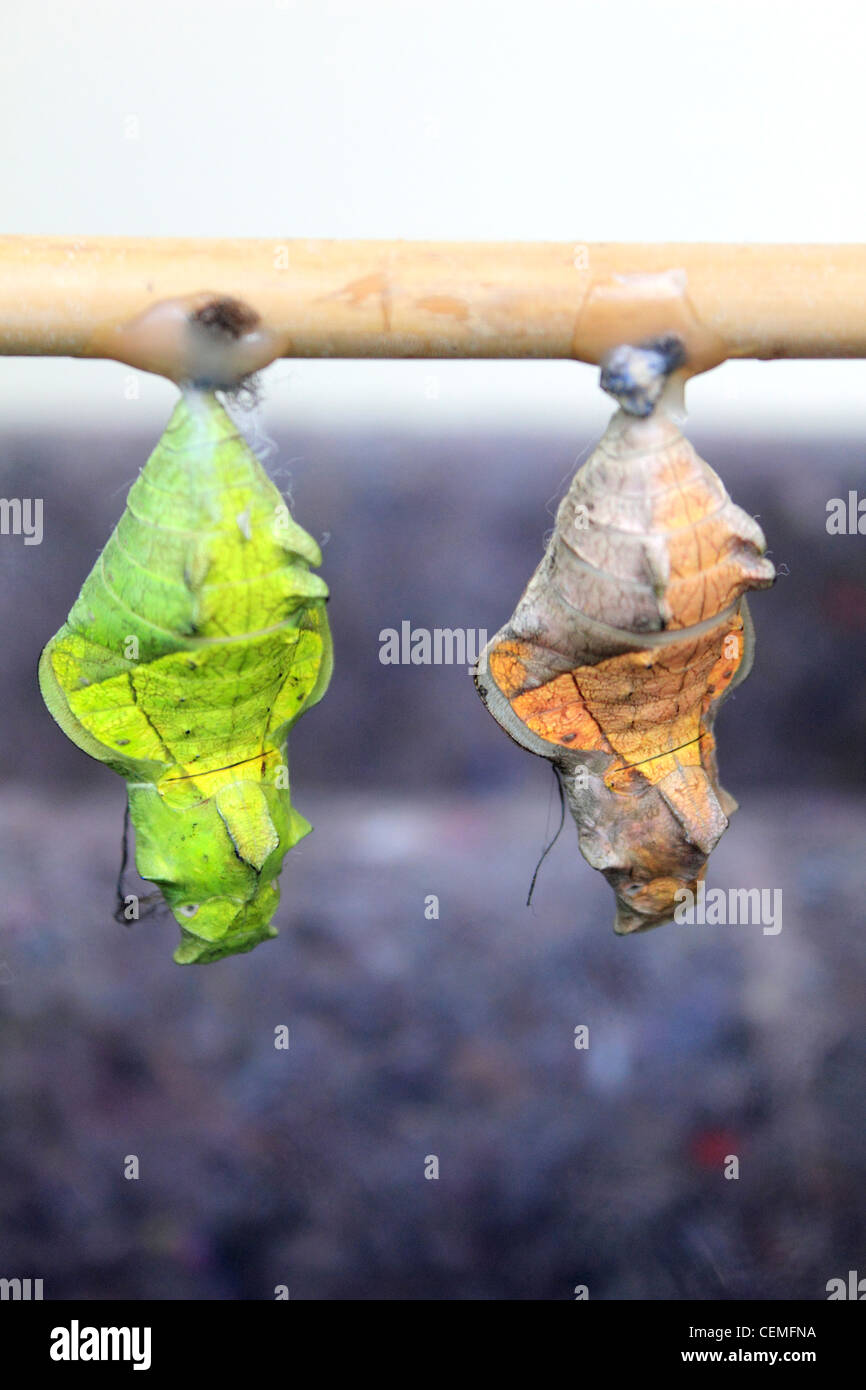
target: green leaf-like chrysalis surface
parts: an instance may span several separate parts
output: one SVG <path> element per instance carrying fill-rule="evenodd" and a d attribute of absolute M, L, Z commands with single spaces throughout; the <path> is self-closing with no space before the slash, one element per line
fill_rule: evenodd
<path fill-rule="evenodd" d="M 179 964 L 206 963 L 250 949 L 278 933 L 270 923 L 279 899 L 278 878 L 285 853 L 312 828 L 290 803 L 286 746 L 288 731 L 302 713 L 322 697 L 331 675 L 332 646 L 325 608 L 327 586 L 309 567 L 322 564 L 319 546 L 291 517 L 284 500 L 213 394 L 191 393 L 180 400 L 158 445 L 129 492 L 127 507 L 64 624 L 42 653 L 38 678 L 47 707 L 70 740 L 126 778 L 139 874 L 158 884 L 182 931 L 174 958 Z"/>

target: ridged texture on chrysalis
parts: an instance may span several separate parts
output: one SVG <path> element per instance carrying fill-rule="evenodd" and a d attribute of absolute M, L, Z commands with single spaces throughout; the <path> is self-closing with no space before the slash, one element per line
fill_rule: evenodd
<path fill-rule="evenodd" d="M 718 783 L 712 722 L 723 697 L 749 673 L 754 639 L 744 591 L 769 586 L 775 577 L 758 523 L 731 502 L 718 476 L 697 454 L 668 415 L 659 408 L 646 420 L 617 412 L 595 452 L 577 474 L 559 508 L 551 541 L 513 616 L 482 653 L 476 674 L 479 692 L 493 716 L 519 744 L 557 764 L 578 829 L 583 857 L 606 875 L 616 894 L 616 932 L 631 933 L 671 919 L 684 888 L 694 892 L 736 803 Z"/>
<path fill-rule="evenodd" d="M 286 756 L 286 734 L 301 714 L 323 696 L 332 670 L 331 641 L 325 610 L 327 587 L 309 568 L 322 563 L 318 544 L 293 520 L 281 495 L 212 393 L 181 398 L 162 438 L 129 493 L 126 509 L 63 626 L 42 652 L 39 680 L 47 706 L 70 740 L 126 778 L 139 873 L 158 884 L 182 931 L 174 959 L 183 964 L 208 962 L 244 951 L 277 934 L 270 922 L 279 899 L 278 878 L 285 853 L 312 828 L 291 805 Z"/>

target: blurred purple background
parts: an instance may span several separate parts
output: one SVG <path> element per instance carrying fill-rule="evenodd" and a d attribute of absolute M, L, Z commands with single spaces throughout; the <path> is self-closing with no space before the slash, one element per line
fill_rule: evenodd
<path fill-rule="evenodd" d="M 42 706 L 35 677 L 40 648 L 62 622 L 156 436 L 8 432 L 0 445 L 3 495 L 45 498 L 44 544 L 0 537 L 2 784 L 0 791 L 0 1277 L 43 1277 L 46 1298 L 271 1298 L 280 1283 L 296 1298 L 569 1299 L 585 1283 L 591 1298 L 824 1298 L 826 1281 L 864 1266 L 864 896 L 866 892 L 866 546 L 862 537 L 827 535 L 825 504 L 862 480 L 864 444 L 857 439 L 705 437 L 691 420 L 686 431 L 741 506 L 759 517 L 782 578 L 751 602 L 758 636 L 755 671 L 718 718 L 721 777 L 742 806 L 710 863 L 709 885 L 782 888 L 784 928 L 665 926 L 635 939 L 614 938 L 612 893 L 580 856 L 571 822 L 544 864 L 531 910 L 524 906 L 530 877 L 560 810 L 549 767 L 515 747 L 486 714 L 465 668 L 381 665 L 379 631 L 393 626 L 499 628 L 539 559 L 558 499 L 595 432 L 532 436 L 280 430 L 270 472 L 291 491 L 297 519 L 324 544 L 337 665 L 328 696 L 293 732 L 293 799 L 316 828 L 285 863 L 279 938 L 243 958 L 182 970 L 171 962 L 177 927 L 166 914 L 123 928 L 112 920 L 124 804 L 123 783 L 67 743 Z M 739 1155 L 740 1179 L 723 1178 L 725 1155 Z M 140 1179 L 124 1180 L 124 1157 L 139 1156 Z M 424 919 L 426 895 L 439 895 L 439 921 Z M 576 1025 L 590 1027 L 590 1049 L 573 1048 Z M 439 1181 L 424 1179 L 425 1156 L 439 1156 Z M 277 1025 L 290 1027 L 288 1052 L 273 1047 Z"/>

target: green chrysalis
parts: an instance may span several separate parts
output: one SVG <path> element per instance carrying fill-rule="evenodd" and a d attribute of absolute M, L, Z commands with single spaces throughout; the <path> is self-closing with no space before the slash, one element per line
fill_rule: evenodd
<path fill-rule="evenodd" d="M 319 546 L 292 518 L 283 499 L 213 393 L 182 396 L 160 441 L 129 493 L 126 510 L 87 579 L 66 623 L 43 651 L 38 676 L 47 707 L 70 740 L 126 778 L 139 874 L 159 886 L 182 931 L 174 958 L 179 964 L 204 963 L 240 953 L 277 934 L 270 922 L 279 900 L 278 877 L 284 856 L 312 827 L 291 805 L 286 756 L 286 735 L 299 716 L 323 696 L 332 670 L 332 646 L 325 608 L 327 585 L 309 569 L 322 563 Z"/>

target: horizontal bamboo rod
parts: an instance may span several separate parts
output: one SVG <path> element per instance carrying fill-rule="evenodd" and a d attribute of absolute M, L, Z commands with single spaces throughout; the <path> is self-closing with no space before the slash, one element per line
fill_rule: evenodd
<path fill-rule="evenodd" d="M 176 342 L 177 322 L 206 311 L 209 301 L 241 301 L 236 325 L 216 324 L 234 336 L 238 370 L 252 370 L 278 357 L 340 357 L 571 358 L 596 364 L 610 347 L 673 332 L 683 338 L 689 371 L 704 370 L 730 357 L 782 358 L 866 357 L 866 245 L 492 243 L 7 236 L 0 238 L 0 353 L 108 357 L 176 377 L 185 370 Z"/>

